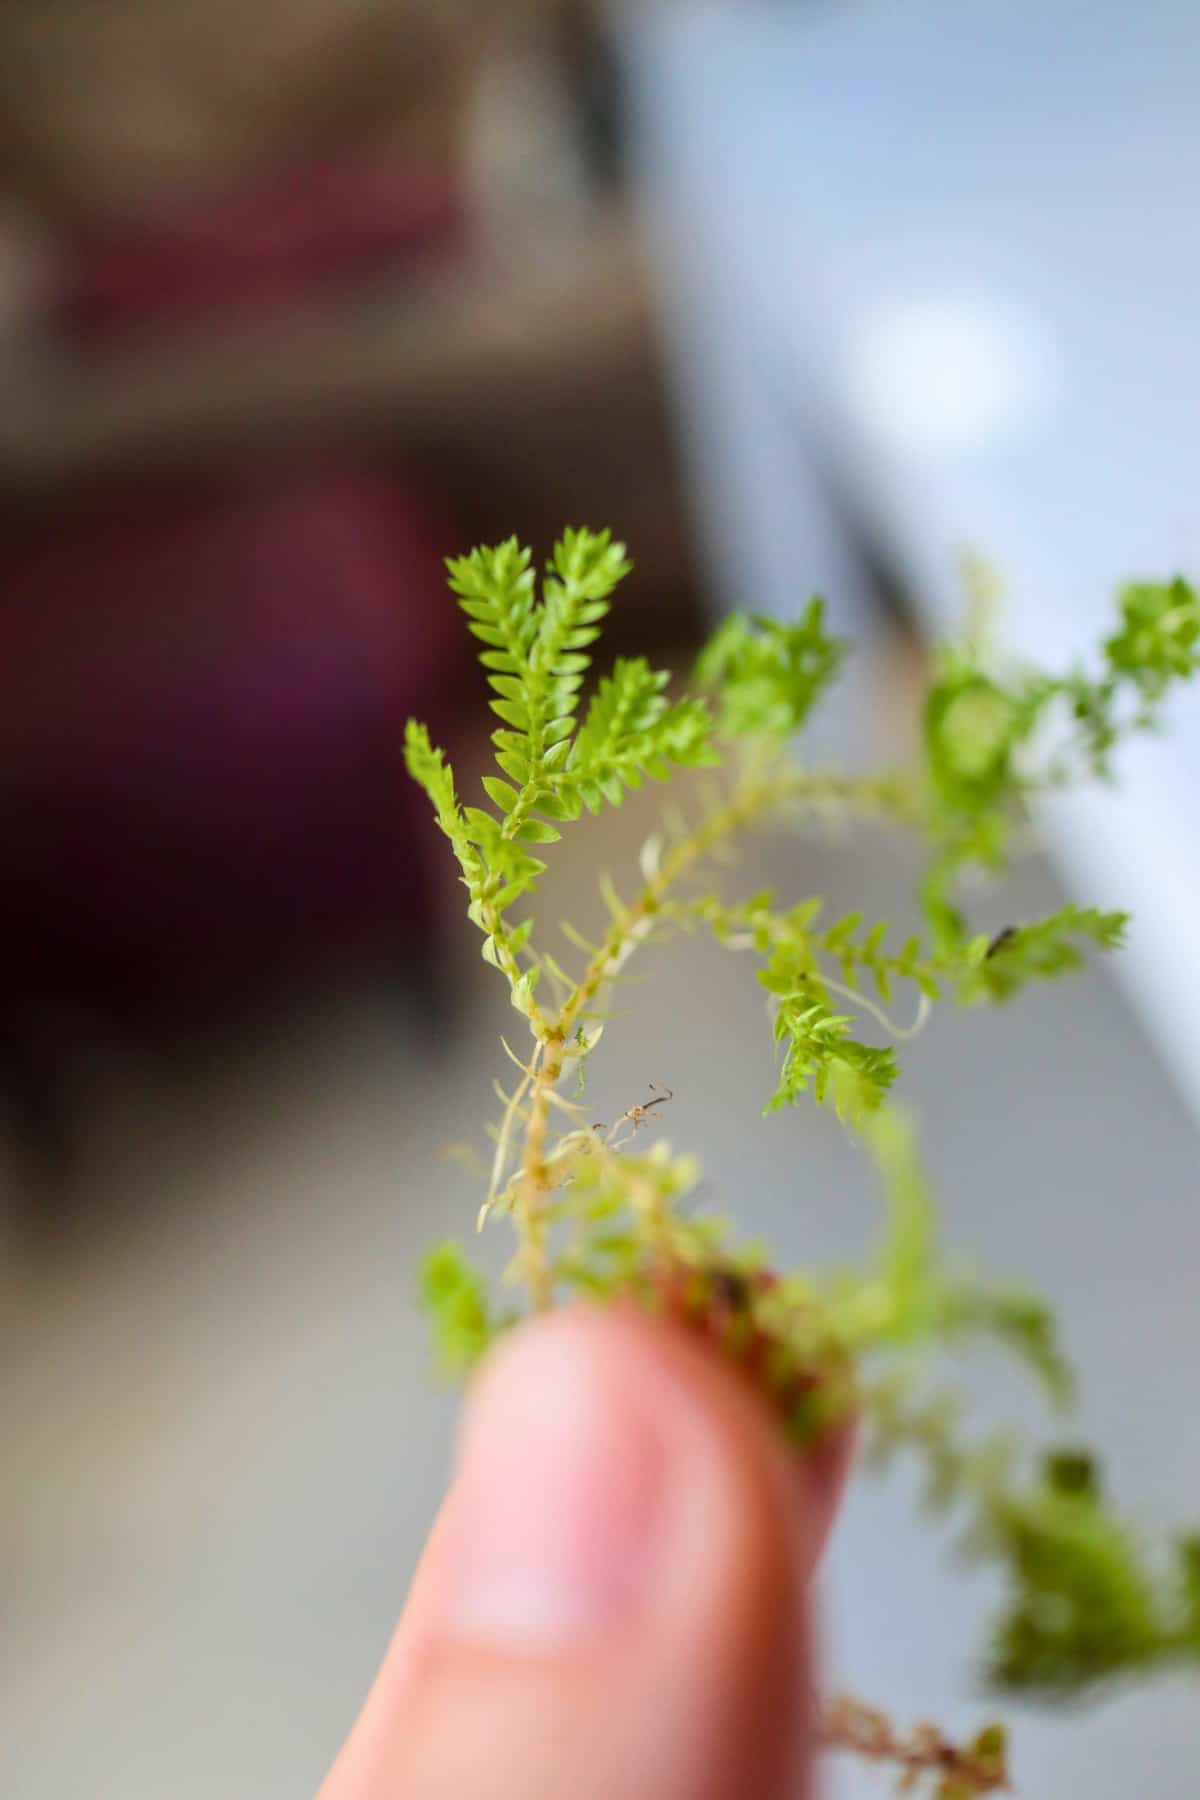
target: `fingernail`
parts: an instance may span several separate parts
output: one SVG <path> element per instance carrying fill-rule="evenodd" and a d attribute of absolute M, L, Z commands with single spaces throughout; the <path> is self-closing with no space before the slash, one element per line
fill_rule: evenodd
<path fill-rule="evenodd" d="M 619 1630 L 652 1602 L 666 1554 L 687 1461 L 686 1425 L 678 1422 L 662 1381 L 631 1382 L 620 1357 L 606 1356 L 606 1333 L 586 1323 L 564 1320 L 523 1331 L 502 1351 L 470 1402 L 461 1442 L 460 1470 L 452 1498 L 453 1521 L 439 1624 L 449 1636 L 530 1651 L 582 1644 Z"/>

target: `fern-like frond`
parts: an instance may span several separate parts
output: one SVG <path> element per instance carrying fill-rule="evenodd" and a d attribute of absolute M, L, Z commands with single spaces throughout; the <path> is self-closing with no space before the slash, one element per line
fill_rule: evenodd
<path fill-rule="evenodd" d="M 427 726 L 410 718 L 405 730 L 405 761 L 408 774 L 426 793 L 432 804 L 437 825 L 450 842 L 468 885 L 476 882 L 482 873 L 482 864 L 477 850 L 473 848 L 466 820 L 457 796 L 453 773 L 443 751 L 432 745 Z"/>
<path fill-rule="evenodd" d="M 638 789 L 644 777 L 666 780 L 672 767 L 710 766 L 718 760 L 710 744 L 711 721 L 703 702 L 686 698 L 672 704 L 665 693 L 669 675 L 652 669 L 644 658 L 618 658 L 610 675 L 602 678 L 568 757 L 558 792 L 565 805 L 597 812 L 605 802 L 619 805 L 627 788 Z"/>
<path fill-rule="evenodd" d="M 822 1001 L 805 994 L 782 1001 L 775 1014 L 775 1038 L 783 1053 L 779 1082 L 766 1110 L 772 1113 L 792 1104 L 809 1091 L 819 1106 L 829 1100 L 844 1121 L 855 1126 L 881 1103 L 898 1075 L 895 1053 L 891 1049 L 868 1046 L 849 1035 L 854 1022 L 851 1016 L 836 1014 Z"/>
<path fill-rule="evenodd" d="M 696 766 L 716 760 L 709 743 L 710 721 L 702 702 L 685 699 L 672 705 L 664 692 L 669 676 L 652 671 L 644 659 L 619 659 L 594 696 L 583 725 L 576 729 L 580 693 L 613 593 L 632 566 L 611 533 L 569 529 L 555 548 L 539 601 L 530 553 L 512 540 L 494 549 L 481 548 L 449 564 L 451 586 L 469 619 L 471 631 L 487 646 L 481 655 L 493 693 L 491 708 L 502 722 L 492 735 L 501 775 L 484 778 L 485 792 L 498 810 L 501 839 L 546 844 L 559 839 L 559 825 L 619 800 L 647 776 L 664 780 L 673 766 Z M 468 815 L 473 830 L 486 831 Z"/>
<path fill-rule="evenodd" d="M 1063 674 L 1003 665 L 973 641 L 949 647 L 940 654 L 924 708 L 924 757 L 930 797 L 929 830 L 933 853 L 922 894 L 935 942 L 944 949 L 961 942 L 967 929 L 953 899 L 957 880 L 969 868 L 1001 875 L 1007 866 L 1012 824 L 1033 794 L 1084 775 L 1109 777 L 1112 751 L 1129 732 L 1154 728 L 1169 691 L 1200 669 L 1200 600 L 1188 583 L 1178 578 L 1167 583 L 1129 583 L 1118 595 L 1119 627 L 1105 642 L 1099 669 L 1078 668 Z"/>
<path fill-rule="evenodd" d="M 696 667 L 697 686 L 715 692 L 720 702 L 719 726 L 723 735 L 783 737 L 800 728 L 837 674 L 845 657 L 847 645 L 827 633 L 822 599 L 813 597 L 799 620 L 789 625 L 758 614 L 734 614 L 725 620 L 703 651 Z"/>
<path fill-rule="evenodd" d="M 448 563 L 450 585 L 470 623 L 469 629 L 486 646 L 480 655 L 494 693 L 490 705 L 503 724 L 494 734 L 498 764 L 520 792 L 530 790 L 558 759 L 552 752 L 571 735 L 580 686 L 591 661 L 589 651 L 609 610 L 611 596 L 631 566 L 610 532 L 567 531 L 555 548 L 542 598 L 538 598 L 531 552 L 512 538 L 496 548 L 482 547 Z"/>
<path fill-rule="evenodd" d="M 1083 967 L 1082 944 L 1089 944 L 1107 953 L 1121 948 L 1129 918 L 1127 914 L 1069 905 L 1042 920 L 1013 927 L 999 934 L 980 954 L 976 944 L 959 984 L 959 996 L 965 1001 L 1006 1001 L 1030 982 L 1061 978 Z"/>

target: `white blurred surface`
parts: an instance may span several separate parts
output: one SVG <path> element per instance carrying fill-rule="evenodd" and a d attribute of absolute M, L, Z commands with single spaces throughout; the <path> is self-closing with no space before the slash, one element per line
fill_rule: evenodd
<path fill-rule="evenodd" d="M 939 634 L 962 613 L 961 554 L 968 549 L 996 562 L 1006 581 L 1005 632 L 1016 649 L 1068 666 L 1104 628 L 1120 580 L 1200 573 L 1200 351 L 1196 329 L 1200 244 L 1193 217 L 1200 156 L 1194 73 L 1200 65 L 1200 6 L 1179 0 L 829 0 L 826 4 L 661 3 L 625 8 L 647 210 L 664 248 L 663 285 L 703 528 L 711 531 L 723 598 L 787 614 L 816 587 L 855 637 L 870 626 L 869 595 L 853 537 L 870 539 Z M 1128 757 L 1117 803 L 1073 802 L 1054 811 L 1054 847 L 1071 882 L 1100 902 L 1120 889 L 1138 918 L 1126 971 L 1129 995 L 1168 1049 L 1181 1090 L 1200 1113 L 1200 963 L 1191 916 L 1200 878 L 1200 706 L 1192 695 L 1172 708 L 1168 736 Z"/>

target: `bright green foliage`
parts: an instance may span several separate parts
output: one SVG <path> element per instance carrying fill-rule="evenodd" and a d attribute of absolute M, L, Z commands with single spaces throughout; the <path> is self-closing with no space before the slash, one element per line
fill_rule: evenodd
<path fill-rule="evenodd" d="M 450 841 L 468 884 L 475 882 L 482 872 L 482 864 L 468 837 L 466 825 L 456 792 L 453 774 L 442 751 L 432 746 L 426 726 L 410 719 L 406 725 L 405 751 L 408 773 L 426 792 L 433 804 L 435 818 L 439 828 Z"/>
<path fill-rule="evenodd" d="M 638 1221 L 652 1216 L 660 1220 L 663 1252 L 699 1265 L 724 1235 L 712 1220 L 689 1221 L 676 1216 L 679 1205 L 694 1190 L 699 1172 L 695 1158 L 673 1156 L 669 1145 L 659 1141 L 647 1153 L 614 1156 L 590 1133 L 580 1133 L 568 1142 L 572 1178 L 555 1199 L 552 1215 L 562 1234 L 554 1265 L 555 1281 L 568 1291 L 574 1289 L 602 1299 L 644 1285 L 647 1272 L 644 1237 Z"/>
<path fill-rule="evenodd" d="M 1128 682 L 1147 706 L 1155 705 L 1175 681 L 1188 678 L 1200 668 L 1200 600 L 1187 582 L 1178 577 L 1166 584 L 1140 583 L 1126 585 L 1120 595 L 1121 629 L 1106 642 L 1105 651 L 1112 682 Z"/>
<path fill-rule="evenodd" d="M 962 1398 L 926 1389 L 922 1358 L 984 1339 L 1020 1358 L 1057 1409 L 1071 1402 L 1074 1382 L 1045 1303 L 1016 1284 L 988 1280 L 942 1251 L 913 1125 L 888 1099 L 900 1073 L 896 1044 L 919 1031 L 940 999 L 992 1004 L 1079 969 L 1086 951 L 1119 948 L 1126 918 L 1074 905 L 991 936 L 972 933 L 960 905 L 961 876 L 1003 878 L 1038 793 L 1080 776 L 1106 777 L 1123 736 L 1153 724 L 1173 687 L 1200 669 L 1200 604 L 1185 582 L 1129 585 L 1095 665 L 1060 674 L 1007 665 L 978 635 L 939 654 L 925 705 L 919 767 L 861 776 L 806 768 L 794 741 L 844 657 L 814 600 L 794 626 L 741 615 L 722 624 L 697 664 L 698 697 L 670 698 L 668 677 L 639 658 L 620 658 L 583 699 L 594 647 L 628 560 L 608 533 L 566 532 L 539 590 L 530 553 L 511 541 L 450 563 L 451 585 L 480 644 L 492 696 L 497 773 L 483 781 L 488 807 L 463 806 L 445 758 L 418 723 L 408 725 L 406 759 L 453 848 L 486 959 L 502 973 L 531 1034 L 527 1053 L 503 1046 L 517 1073 L 503 1090 L 485 1214 L 513 1220 L 518 1246 L 510 1274 L 540 1307 L 575 1295 L 633 1298 L 687 1320 L 752 1369 L 793 1440 L 804 1444 L 857 1403 L 873 1460 L 914 1452 L 924 1466 L 927 1501 L 960 1517 L 967 1547 L 1001 1568 L 1008 1600 L 990 1640 L 989 1669 L 1000 1683 L 1046 1695 L 1086 1692 L 1119 1677 L 1200 1658 L 1200 1535 L 1183 1536 L 1156 1553 L 1109 1507 L 1087 1454 L 1062 1451 L 1032 1480 L 1012 1439 L 965 1440 Z M 733 1228 L 695 1213 L 696 1161 L 637 1135 L 660 1121 L 671 1095 L 655 1089 L 608 1127 L 579 1107 L 585 1067 L 605 1028 L 607 995 L 633 955 L 658 937 L 699 925 L 755 959 L 781 1063 L 771 1112 L 809 1095 L 835 1110 L 879 1165 L 887 1203 L 881 1240 L 859 1268 L 779 1274 L 766 1252 L 739 1246 Z M 761 819 L 823 819 L 834 813 L 913 829 L 928 847 L 916 929 L 902 935 L 859 911 L 828 919 L 816 897 L 779 905 L 769 892 L 738 900 L 695 878 L 735 833 Z M 598 944 L 564 928 L 583 965 L 570 973 L 510 910 L 534 891 L 545 866 L 535 853 L 582 817 L 679 768 L 720 768 L 692 822 L 675 813 L 642 849 L 641 886 L 626 900 L 604 885 L 609 920 Z M 427 1260 L 422 1283 L 443 1367 L 467 1368 L 505 1325 L 456 1245 L 444 1245 Z M 942 1800 L 973 1800 L 1002 1782 L 1004 1743 L 985 1734 L 963 1760 L 930 1764 Z"/>
<path fill-rule="evenodd" d="M 497 1324 L 492 1319 L 482 1278 L 469 1266 L 460 1246 L 451 1240 L 428 1252 L 421 1271 L 421 1299 L 432 1321 L 438 1362 L 444 1373 L 455 1376 L 465 1373 L 483 1356 L 496 1334 Z"/>
<path fill-rule="evenodd" d="M 699 686 L 719 693 L 721 703 L 720 728 L 726 736 L 784 736 L 800 728 L 837 674 L 846 653 L 845 644 L 826 633 L 823 600 L 814 597 L 796 624 L 788 625 L 761 615 L 732 614 L 715 634 L 697 664 L 696 677 Z"/>
<path fill-rule="evenodd" d="M 1000 876 L 1008 865 L 1012 824 L 1038 790 L 1072 779 L 1080 767 L 1098 778 L 1111 775 L 1111 753 L 1130 731 L 1154 728 L 1168 691 L 1200 669 L 1200 599 L 1186 582 L 1178 578 L 1167 584 L 1131 583 L 1119 595 L 1120 627 L 1105 643 L 1100 673 L 1078 669 L 1063 675 L 1003 666 L 975 641 L 943 650 L 924 710 L 924 751 L 930 798 L 929 835 L 934 851 L 923 895 L 935 943 L 945 949 L 961 942 L 966 928 L 953 898 L 959 875 L 972 868 Z M 1036 755 L 1049 736 L 1050 754 Z"/>
<path fill-rule="evenodd" d="M 453 776 L 442 751 L 431 746 L 426 726 L 410 719 L 406 727 L 405 754 L 409 775 L 430 795 L 437 824 L 451 842 L 470 896 L 470 917 L 485 930 L 485 905 L 495 917 L 519 896 L 530 891 L 545 866 L 511 837 L 505 837 L 499 822 L 479 808 L 463 808 L 457 798 Z"/>
<path fill-rule="evenodd" d="M 737 907 L 729 907 L 709 897 L 695 909 L 722 943 L 735 948 L 752 948 L 767 959 L 767 967 L 760 979 L 770 992 L 786 997 L 800 992 L 806 983 L 820 983 L 832 968 L 845 986 L 857 991 L 868 976 L 885 1005 L 892 1001 L 895 982 L 909 982 L 929 1001 L 940 999 L 942 981 L 958 976 L 967 966 L 967 954 L 956 951 L 951 957 L 924 953 L 918 935 L 909 936 L 900 947 L 887 947 L 888 922 L 880 921 L 863 930 L 863 913 L 853 912 L 827 926 L 820 923 L 824 903 L 815 898 L 776 912 L 770 892 L 763 892 Z M 987 949 L 986 938 L 970 953 L 977 956 Z"/>
<path fill-rule="evenodd" d="M 776 1012 L 774 1026 L 776 1042 L 785 1049 L 778 1086 L 766 1109 L 773 1112 L 791 1104 L 810 1090 L 818 1106 L 831 1096 L 839 1116 L 856 1124 L 879 1105 L 897 1077 L 898 1069 L 894 1050 L 868 1046 L 851 1037 L 852 1016 L 834 1013 L 821 1001 L 802 991 L 799 997 L 784 997 Z M 769 988 L 774 978 L 767 972 L 759 978 Z"/>
<path fill-rule="evenodd" d="M 971 961 L 960 979 L 959 994 L 965 1001 L 1007 1000 L 1029 981 L 1053 979 L 1082 969 L 1084 959 L 1078 941 L 1087 942 L 1106 952 L 1121 948 L 1129 916 L 1069 905 L 1045 919 L 1003 932 L 977 961 Z"/>
<path fill-rule="evenodd" d="M 915 934 L 896 947 L 888 946 L 886 920 L 866 927 L 859 911 L 826 925 L 821 922 L 822 903 L 815 898 L 778 912 L 769 893 L 761 893 L 733 908 L 708 895 L 690 909 L 727 948 L 751 949 L 766 961 L 757 979 L 774 998 L 774 1033 L 784 1057 L 780 1082 L 767 1110 L 776 1111 L 811 1091 L 819 1105 L 831 1092 L 840 1114 L 857 1122 L 880 1103 L 898 1074 L 894 1049 L 862 1043 L 855 1035 L 853 1014 L 833 1008 L 832 995 L 848 1000 L 891 1035 L 902 1039 L 920 1026 L 930 1005 L 950 990 L 964 1003 L 1007 1001 L 1028 983 L 1073 973 L 1084 965 L 1080 942 L 1108 951 L 1120 947 L 1127 917 L 1069 905 L 1043 920 L 1008 929 L 993 940 L 957 938 L 926 951 Z M 898 985 L 909 984 L 917 999 L 914 1026 L 895 1026 L 866 990 L 868 982 L 884 1005 L 891 1005 Z"/>
<path fill-rule="evenodd" d="M 1128 730 L 1152 726 L 1168 690 L 1200 669 L 1200 598 L 1179 578 L 1168 584 L 1131 584 L 1120 595 L 1120 629 L 1103 644 L 1103 669 L 1095 676 L 1081 669 L 1059 676 L 1029 669 L 1002 669 L 974 643 L 944 650 L 925 707 L 925 748 L 931 784 L 945 813 L 969 820 L 982 809 L 1019 798 L 1039 786 L 1038 774 L 1020 756 L 1064 707 L 1094 773 L 1108 773 L 1108 754 Z M 1058 777 L 1060 765 L 1051 763 L 1042 779 Z"/>
<path fill-rule="evenodd" d="M 687 698 L 671 706 L 664 692 L 670 677 L 664 672 L 654 672 L 643 659 L 617 659 L 611 675 L 602 678 L 586 718 L 572 746 L 562 792 L 565 805 L 575 801 L 572 817 L 578 814 L 580 802 L 596 813 L 605 802 L 620 804 L 624 788 L 639 788 L 644 775 L 666 781 L 672 767 L 711 766 L 720 760 L 710 746 L 711 720 L 702 702 Z"/>
<path fill-rule="evenodd" d="M 672 765 L 693 766 L 713 761 L 708 714 L 700 702 L 688 699 L 672 706 L 663 694 L 669 677 L 651 670 L 644 659 L 619 660 L 594 695 L 584 725 L 575 731 L 580 692 L 613 592 L 632 567 L 608 532 L 568 531 L 555 550 L 541 602 L 536 596 L 531 553 L 512 540 L 494 550 L 481 549 L 450 563 L 451 585 L 470 621 L 470 630 L 489 647 L 480 655 L 496 697 L 489 703 L 504 725 L 493 734 L 498 764 L 509 782 L 492 778 L 484 785 L 503 816 L 505 835 L 532 842 L 553 842 L 560 835 L 553 824 L 577 818 L 584 803 L 594 812 L 606 801 L 619 805 L 624 788 L 638 786 L 645 775 L 665 780 Z"/>
<path fill-rule="evenodd" d="M 733 908 L 708 895 L 691 909 L 726 947 L 755 950 L 766 961 L 757 979 L 773 998 L 775 1039 L 783 1058 L 779 1082 L 766 1110 L 777 1111 L 810 1092 L 819 1105 L 831 1098 L 840 1117 L 857 1124 L 880 1104 L 898 1074 L 895 1052 L 889 1047 L 870 1047 L 853 1035 L 854 1016 L 831 1006 L 831 961 L 842 980 L 836 991 L 854 1000 L 860 973 L 871 972 L 884 1000 L 891 997 L 890 974 L 902 974 L 936 997 L 937 985 L 915 938 L 891 957 L 882 953 L 885 924 L 857 939 L 862 914 L 851 915 L 826 929 L 819 928 L 820 900 L 810 900 L 776 913 L 770 893 L 762 893 Z"/>
<path fill-rule="evenodd" d="M 1119 597 L 1120 627 L 1103 645 L 1104 669 L 1098 676 L 1081 669 L 1058 681 L 1045 678 L 1030 681 L 1026 706 L 1032 731 L 1055 701 L 1066 701 L 1084 755 L 1095 775 L 1111 775 L 1111 753 L 1127 730 L 1154 729 L 1162 703 L 1175 683 L 1186 680 L 1200 668 L 1200 600 L 1189 584 L 1178 577 L 1169 583 L 1132 583 L 1123 588 Z"/>
<path fill-rule="evenodd" d="M 494 694 L 490 707 L 508 729 L 495 734 L 502 771 L 523 789 L 545 772 L 555 746 L 569 737 L 583 676 L 591 662 L 586 649 L 596 640 L 613 592 L 630 568 L 622 547 L 605 534 L 568 532 L 557 546 L 542 599 L 538 601 L 531 553 L 511 540 L 493 550 L 482 548 L 449 563 L 450 584 L 470 622 L 470 631 L 487 646 L 481 656 Z"/>
<path fill-rule="evenodd" d="M 426 728 L 410 720 L 406 734 L 406 766 L 431 799 L 438 824 L 451 841 L 470 896 L 469 917 L 484 934 L 483 956 L 512 982 L 514 1006 L 533 1021 L 539 1017 L 535 994 L 539 969 L 522 971 L 517 960 L 531 927 L 510 928 L 503 917 L 516 902 L 532 894 L 546 865 L 529 848 L 559 841 L 559 824 L 577 819 L 585 804 L 594 812 L 606 801 L 616 804 L 646 776 L 661 780 L 676 766 L 702 766 L 714 762 L 709 715 L 700 701 L 684 699 L 672 705 L 663 693 L 669 677 L 651 671 L 643 659 L 619 661 L 593 698 L 582 727 L 577 718 L 581 689 L 613 592 L 630 569 L 623 547 L 609 533 L 569 529 L 556 547 L 539 599 L 531 553 L 513 540 L 449 561 L 450 586 L 484 650 L 479 654 L 493 692 L 490 707 L 503 723 L 492 734 L 501 775 L 485 777 L 483 787 L 495 810 L 460 805 L 444 754 L 431 746 Z"/>
<path fill-rule="evenodd" d="M 887 1294 L 892 1316 L 889 1330 L 896 1341 L 911 1341 L 927 1330 L 941 1308 L 936 1257 L 936 1220 L 931 1191 L 919 1158 L 914 1124 L 904 1113 L 891 1109 L 880 1112 L 868 1122 L 866 1137 L 882 1179 L 886 1203 L 885 1226 L 871 1275 Z"/>
<path fill-rule="evenodd" d="M 949 812 L 973 818 L 981 808 L 996 803 L 1015 782 L 1014 755 L 1032 723 L 1023 694 L 1009 690 L 979 666 L 969 648 L 953 646 L 944 650 L 925 704 L 924 731 L 930 781 L 937 799 Z"/>

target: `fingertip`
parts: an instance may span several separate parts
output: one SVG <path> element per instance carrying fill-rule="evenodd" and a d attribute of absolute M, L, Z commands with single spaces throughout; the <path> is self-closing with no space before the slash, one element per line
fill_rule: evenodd
<path fill-rule="evenodd" d="M 789 1442 L 784 1423 L 751 1375 L 707 1340 L 677 1322 L 649 1313 L 632 1302 L 605 1306 L 580 1303 L 533 1318 L 510 1333 L 481 1367 L 469 1389 L 459 1441 L 459 1466 L 476 1420 L 499 1413 L 514 1442 L 520 1438 L 523 1413 L 544 1404 L 547 1377 L 565 1366 L 578 1371 L 589 1365 L 592 1376 L 576 1376 L 581 1391 L 591 1380 L 603 1384 L 607 1409 L 637 1411 L 651 1397 L 667 1411 L 683 1409 L 710 1437 L 736 1491 L 741 1489 L 749 1512 L 761 1517 L 761 1499 L 768 1495 L 775 1528 L 785 1531 L 799 1557 L 801 1576 L 811 1575 L 827 1543 L 853 1464 L 858 1421 L 852 1416 L 833 1425 L 804 1448 Z"/>
<path fill-rule="evenodd" d="M 751 1373 L 701 1335 L 676 1322 L 658 1318 L 632 1305 L 602 1313 L 590 1308 L 593 1318 L 619 1318 L 623 1335 L 619 1344 L 614 1336 L 611 1351 L 626 1358 L 630 1380 L 656 1361 L 668 1369 L 727 1449 L 736 1468 L 747 1481 L 755 1473 L 771 1485 L 782 1507 L 784 1524 L 797 1543 L 804 1576 L 811 1575 L 825 1549 L 852 1467 L 857 1437 L 857 1419 L 852 1415 L 832 1425 L 802 1447 L 788 1439 L 785 1422 Z"/>
<path fill-rule="evenodd" d="M 388 1659 L 328 1792 L 341 1800 L 374 1794 L 372 1770 L 442 1778 L 447 1795 L 478 1791 L 476 1760 L 508 1753 L 545 1774 L 544 1792 L 558 1792 L 555 1773 L 589 1763 L 604 1774 L 606 1796 L 803 1792 L 811 1749 L 808 1588 L 844 1479 L 850 1434 L 842 1431 L 802 1457 L 788 1446 L 780 1422 L 743 1372 L 685 1329 L 630 1305 L 564 1308 L 515 1329 L 489 1358 L 471 1386 L 461 1428 L 457 1470 Z M 474 1722 L 465 1740 L 447 1722 L 460 1714 Z M 457 1786 L 448 1776 L 450 1751 L 464 1763 Z"/>

